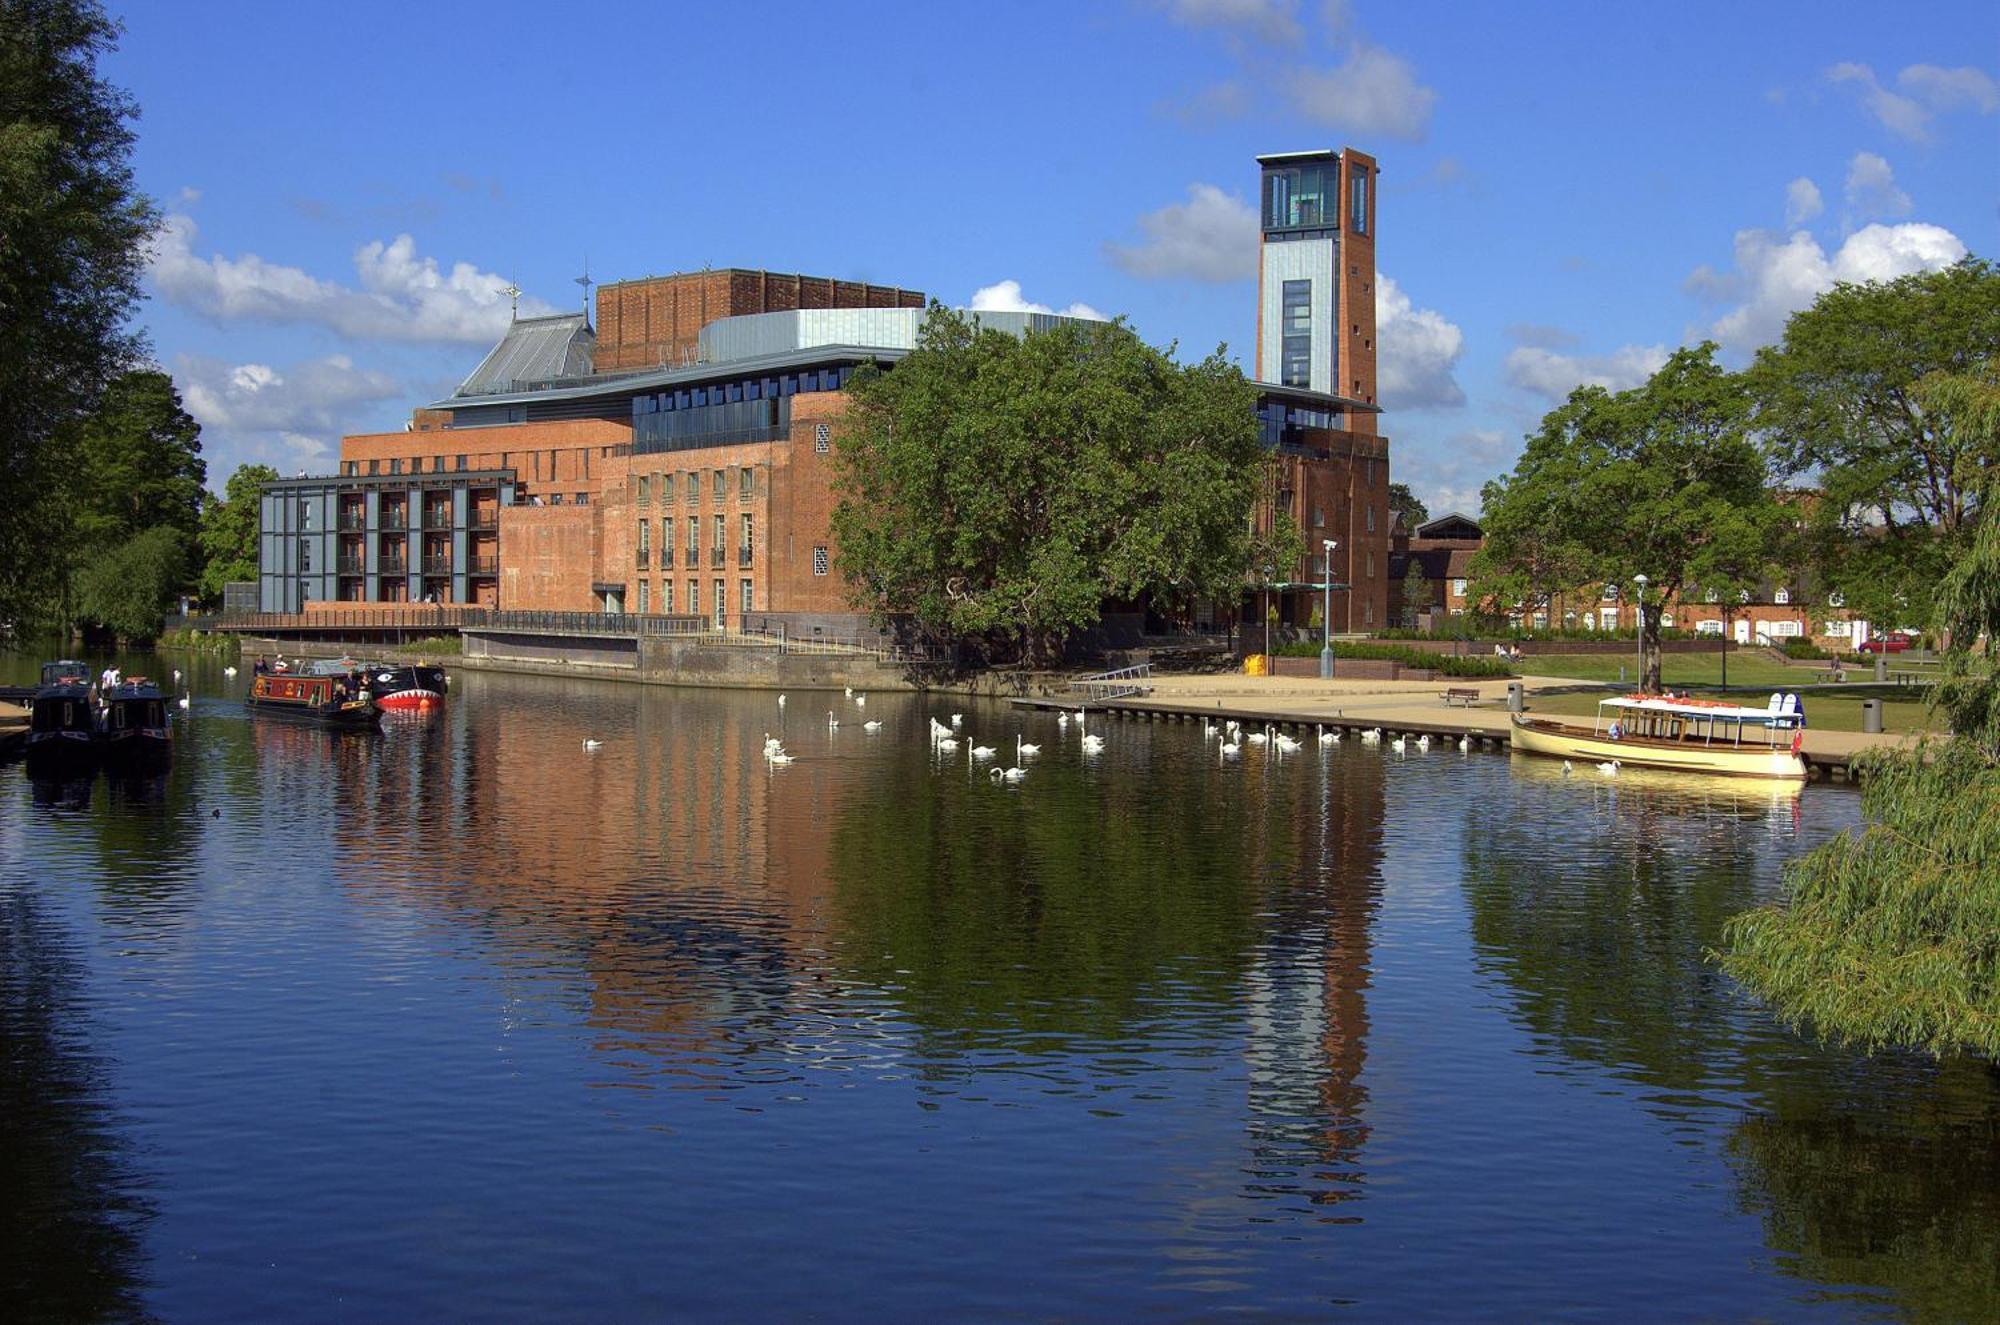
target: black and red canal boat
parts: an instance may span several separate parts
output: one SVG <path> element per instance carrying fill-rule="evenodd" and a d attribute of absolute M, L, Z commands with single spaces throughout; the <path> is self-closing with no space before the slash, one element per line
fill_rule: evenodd
<path fill-rule="evenodd" d="M 390 712 L 433 712 L 443 707 L 447 689 L 445 669 L 433 665 L 396 662 L 357 661 L 350 658 L 317 660 L 304 668 L 304 674 L 345 677 L 351 689 L 366 689 L 380 708 Z"/>
<path fill-rule="evenodd" d="M 308 673 L 272 672 L 255 675 L 245 704 L 253 716 L 279 718 L 337 730 L 373 730 L 380 725 L 381 711 L 369 689 L 354 687 L 346 672 L 336 675 L 319 675 Z"/>

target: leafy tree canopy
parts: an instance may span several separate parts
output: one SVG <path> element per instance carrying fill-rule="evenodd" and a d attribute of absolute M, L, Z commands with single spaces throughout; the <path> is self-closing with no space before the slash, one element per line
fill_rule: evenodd
<path fill-rule="evenodd" d="M 1963 430 L 1951 414 L 1927 407 L 1917 385 L 1929 377 L 1960 375 L 2000 352 L 2000 271 L 1984 260 L 1969 258 L 1952 267 L 1881 283 L 1839 285 L 1789 320 L 1782 343 L 1760 351 L 1748 375 L 1756 405 L 1755 424 L 1779 473 L 1801 477 L 1821 494 L 1813 509 L 1818 558 L 1850 607 L 1877 621 L 1900 626 L 1930 619 L 1935 585 L 1971 535 L 1980 499 L 1981 473 L 1996 462 L 1989 445 Z"/>
<path fill-rule="evenodd" d="M 79 615 L 128 640 L 147 641 L 158 637 L 165 613 L 186 579 L 187 539 L 179 529 L 160 525 L 137 534 L 92 556 L 76 573 L 76 605 Z"/>
<path fill-rule="evenodd" d="M 1413 533 L 1418 526 L 1429 521 L 1430 515 L 1427 505 L 1416 496 L 1406 483 L 1390 483 L 1388 491 L 1388 507 L 1392 518 L 1400 519 L 1400 528 L 1405 533 Z"/>
<path fill-rule="evenodd" d="M 64 431 L 65 449 L 75 464 L 75 527 L 81 545 L 86 551 L 121 541 L 143 530 L 165 525 L 192 539 L 199 527 L 206 467 L 200 455 L 200 426 L 185 411 L 170 377 L 154 368 L 124 372 L 109 384 L 96 410 Z"/>
<path fill-rule="evenodd" d="M 198 544 L 203 561 L 199 589 L 205 602 L 219 603 L 226 583 L 256 580 L 259 571 L 258 544 L 260 486 L 281 477 L 273 467 L 260 464 L 243 464 L 230 475 L 221 501 L 210 500 L 203 508 Z"/>
<path fill-rule="evenodd" d="M 1249 516 L 1267 462 L 1256 433 L 1254 389 L 1219 352 L 1188 366 L 1145 344 L 1123 323 L 1068 324 L 1018 337 L 980 328 L 976 317 L 932 305 L 915 350 L 890 371 L 856 374 L 852 426 L 837 444 L 835 529 L 843 572 L 856 603 L 880 615 L 908 612 L 939 638 L 1014 641 L 1037 660 L 1050 659 L 1067 633 L 1094 624 L 1106 599 L 1148 600 L 1170 611 L 1203 597 L 1236 597 L 1255 558 Z"/>
<path fill-rule="evenodd" d="M 1871 1047 L 1919 1048 L 1940 1055 L 1969 1052 L 2000 1061 L 2000 815 L 2000 611 L 2000 469 L 1962 456 L 1959 463 L 1980 468 L 1971 488 L 1974 526 L 1936 593 L 1935 624 L 1948 640 L 1944 679 L 1933 700 L 1948 721 L 1950 735 L 1911 751 L 1877 752 L 1864 763 L 1866 828 L 1828 842 L 1788 869 L 1786 904 L 1749 912 L 1730 923 L 1722 964 L 1788 1020 L 1837 1041 Z M 1965 373 L 1931 375 L 1911 388 L 1913 401 L 1963 440 L 1969 455 L 2000 442 L 2000 373 L 1992 358 Z"/>
<path fill-rule="evenodd" d="M 1649 656 L 1645 685 L 1658 688 L 1660 598 L 1700 588 L 1729 589 L 1769 575 L 1788 516 L 1767 488 L 1764 460 L 1748 435 L 1749 398 L 1742 380 L 1717 366 L 1712 343 L 1679 350 L 1642 386 L 1614 394 L 1596 386 L 1580 387 L 1531 434 L 1513 472 L 1486 485 L 1483 493 L 1485 545 L 1472 564 L 1475 594 L 1504 603 L 1539 604 L 1554 593 L 1602 582 L 1631 586 L 1639 573 L 1649 577 L 1643 631 Z"/>
<path fill-rule="evenodd" d="M 144 245 L 156 219 L 152 206 L 133 189 L 129 160 L 134 107 L 127 96 L 98 77 L 97 60 L 112 47 L 116 29 L 95 0 L 0 0 L 0 346 L 0 466 L 14 495 L 0 505 L 0 620 L 45 621 L 59 614 L 69 567 L 49 549 L 63 545 L 70 523 L 65 491 L 75 468 L 60 447 L 60 431 L 89 413 L 107 383 L 138 354 L 139 342 L 125 322 L 139 295 Z"/>

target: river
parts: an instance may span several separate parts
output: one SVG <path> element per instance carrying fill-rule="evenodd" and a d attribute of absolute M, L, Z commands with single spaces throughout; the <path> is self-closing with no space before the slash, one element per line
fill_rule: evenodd
<path fill-rule="evenodd" d="M 1784 797 L 1727 783 L 1561 774 L 1554 765 L 1446 747 L 1404 758 L 1354 742 L 1222 761 L 1195 726 L 1104 723 L 1098 755 L 1049 717 L 942 699 L 679 690 L 462 673 L 445 713 L 352 738 L 251 720 L 214 659 L 162 654 L 125 670 L 187 669 L 192 697 L 171 773 L 147 782 L 33 783 L 17 763 L 0 771 L 0 1172 L 11 1175 L 0 1240 L 12 1250 L 0 1311 L 29 1320 L 1200 1319 L 1222 1314 L 1375 1319 L 1965 1319 L 2000 1315 L 2000 1075 L 1982 1066 L 1824 1050 L 1774 1024 L 1703 957 L 1727 916 L 1775 896 L 1783 861 L 1859 821 L 1858 798 L 1837 786 Z M 1014 784 L 931 749 L 924 723 L 953 709 L 1010 763 L 1017 732 L 1043 747 Z M 767 731 L 796 756 L 788 767 L 761 757 Z"/>

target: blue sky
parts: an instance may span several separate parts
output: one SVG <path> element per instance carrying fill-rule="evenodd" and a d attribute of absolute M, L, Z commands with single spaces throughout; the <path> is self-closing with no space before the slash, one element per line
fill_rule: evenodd
<path fill-rule="evenodd" d="M 1347 144 L 1377 155 L 1382 388 L 1395 472 L 1437 508 L 1475 506 L 1480 483 L 1511 466 L 1522 435 L 1576 382 L 1635 383 L 1674 346 L 1712 335 L 1739 361 L 1833 280 L 1886 277 L 2000 249 L 2000 25 L 1989 3 L 1881 4 L 1323 4 L 1262 0 L 1107 0 L 1106 4 L 388 5 L 117 4 L 128 31 L 105 71 L 140 101 L 137 177 L 170 218 L 156 245 L 142 321 L 204 430 L 213 487 L 241 460 L 327 470 L 342 432 L 392 428 L 469 372 L 506 322 L 508 280 L 523 289 L 523 310 L 575 306 L 584 262 L 602 280 L 733 264 L 902 284 L 954 303 L 1086 305 L 1196 357 L 1220 342 L 1246 360 L 1254 333 L 1255 155 Z"/>

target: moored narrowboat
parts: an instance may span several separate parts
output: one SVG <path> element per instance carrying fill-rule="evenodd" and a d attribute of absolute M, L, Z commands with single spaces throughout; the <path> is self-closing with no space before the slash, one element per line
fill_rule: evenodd
<path fill-rule="evenodd" d="M 1518 713 L 1512 715 L 1512 746 L 1525 753 L 1590 763 L 1613 774 L 1623 765 L 1678 771 L 1779 780 L 1806 780 L 1809 771 L 1801 752 L 1805 719 L 1795 696 L 1773 695 L 1769 707 L 1760 709 L 1681 696 L 1639 694 L 1600 700 L 1596 722 L 1588 726 Z"/>
<path fill-rule="evenodd" d="M 158 686 L 142 676 L 130 677 L 100 694 L 93 737 L 102 760 L 125 765 L 163 764 L 172 758 L 173 738 L 167 699 Z"/>
<path fill-rule="evenodd" d="M 368 688 L 354 689 L 345 673 L 337 676 L 296 673 L 267 673 L 255 676 L 245 703 L 252 715 L 299 721 L 332 729 L 369 730 L 379 726 L 381 712 Z"/>
<path fill-rule="evenodd" d="M 80 768 L 91 765 L 94 759 L 94 710 L 88 682 L 89 666 L 71 659 L 43 664 L 42 682 L 29 702 L 30 719 L 26 742 L 26 755 L 32 771 L 38 772 Z"/>

